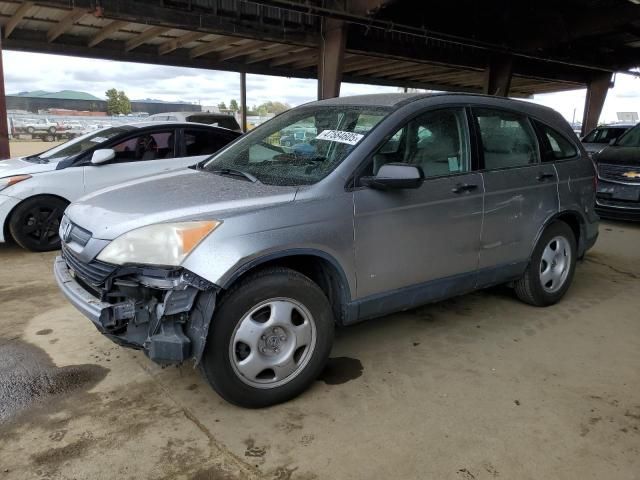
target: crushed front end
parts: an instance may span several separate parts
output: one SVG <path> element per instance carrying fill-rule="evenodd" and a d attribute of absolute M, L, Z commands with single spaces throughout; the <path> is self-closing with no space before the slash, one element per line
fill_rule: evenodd
<path fill-rule="evenodd" d="M 210 320 L 213 314 L 218 289 L 215 285 L 180 267 L 119 266 L 101 262 L 88 256 L 84 250 L 91 239 L 82 237 L 82 230 L 77 227 L 76 238 L 70 238 L 70 243 L 63 242 L 62 255 L 55 258 L 54 271 L 57 282 L 64 295 L 73 305 L 92 321 L 99 331 L 120 345 L 143 350 L 150 359 L 161 364 L 181 363 L 192 358 L 197 365 L 201 357 L 206 341 Z"/>

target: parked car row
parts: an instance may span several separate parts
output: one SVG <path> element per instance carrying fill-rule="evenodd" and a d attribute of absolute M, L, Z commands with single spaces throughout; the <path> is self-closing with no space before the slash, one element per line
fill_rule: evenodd
<path fill-rule="evenodd" d="M 10 236 L 22 247 L 35 251 L 55 250 L 60 248 L 59 228 L 63 213 L 68 204 L 87 194 L 105 187 L 136 179 L 193 165 L 237 138 L 241 134 L 226 129 L 190 123 L 142 122 L 102 129 L 85 134 L 42 153 L 0 162 L 0 223 L 3 227 L 0 231 L 0 243 Z"/>
<path fill-rule="evenodd" d="M 537 307 L 560 301 L 572 282 L 576 261 L 595 243 L 598 233 L 594 164 L 565 120 L 552 109 L 502 98 L 467 95 L 392 94 L 341 98 L 311 103 L 283 113 L 223 147 L 236 133 L 225 130 L 224 141 L 213 140 L 220 128 L 171 123 L 127 126 L 92 134 L 41 155 L 10 162 L 3 173 L 2 212 L 9 212 L 9 230 L 24 245 L 39 249 L 62 247 L 53 269 L 62 292 L 102 333 L 120 345 L 143 350 L 151 360 L 164 365 L 192 361 L 225 400 L 247 407 L 261 407 L 288 400 L 304 391 L 322 370 L 331 350 L 334 328 L 498 284 L 509 284 L 520 299 Z M 222 148 L 211 157 L 203 154 Z"/>
<path fill-rule="evenodd" d="M 587 152 L 594 154 L 598 153 L 604 149 L 608 145 L 614 142 L 624 133 L 636 124 L 616 123 L 618 124 L 609 124 L 601 125 L 593 129 L 582 138 L 582 142 Z"/>
<path fill-rule="evenodd" d="M 601 216 L 621 220 L 640 220 L 640 123 L 615 139 L 611 140 L 610 144 L 593 156 L 598 172 L 598 181 L 596 201 L 596 210 Z"/>

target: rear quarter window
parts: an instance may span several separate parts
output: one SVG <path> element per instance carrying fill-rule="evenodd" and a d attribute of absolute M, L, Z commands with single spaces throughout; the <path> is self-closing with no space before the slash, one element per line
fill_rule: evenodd
<path fill-rule="evenodd" d="M 548 126 L 537 121 L 534 121 L 541 137 L 541 143 L 543 151 L 543 161 L 548 161 L 563 160 L 577 157 L 579 152 L 575 144 L 568 139 L 565 135 Z"/>

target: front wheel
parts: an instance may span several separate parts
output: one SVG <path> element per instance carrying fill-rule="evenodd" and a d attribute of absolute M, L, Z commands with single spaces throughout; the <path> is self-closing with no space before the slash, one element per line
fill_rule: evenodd
<path fill-rule="evenodd" d="M 200 367 L 211 386 L 226 400 L 237 405 L 250 408 L 265 407 L 286 401 L 302 393 L 322 371 L 330 353 L 333 341 L 334 319 L 328 300 L 320 288 L 306 276 L 287 268 L 272 268 L 261 271 L 242 280 L 224 295 L 212 321 L 206 346 Z"/>
<path fill-rule="evenodd" d="M 14 240 L 22 247 L 28 250 L 40 252 L 60 249 L 61 244 L 59 233 L 60 222 L 68 202 L 56 197 L 41 196 L 27 199 L 18 205 L 11 215 L 9 222 L 9 230 Z"/>
<path fill-rule="evenodd" d="M 541 236 L 535 248 L 529 265 L 522 278 L 515 282 L 515 293 L 523 301 L 535 306 L 547 306 L 557 303 L 564 295 L 569 288 L 575 271 L 576 255 L 577 255 L 576 240 L 572 230 L 565 222 L 557 221 L 547 227 Z"/>

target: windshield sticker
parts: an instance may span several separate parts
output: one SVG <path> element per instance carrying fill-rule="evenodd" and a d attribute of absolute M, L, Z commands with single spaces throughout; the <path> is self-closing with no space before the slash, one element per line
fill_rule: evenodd
<path fill-rule="evenodd" d="M 365 136 L 359 133 L 334 130 L 325 130 L 317 135 L 316 139 L 325 140 L 353 145 L 355 145 Z"/>
<path fill-rule="evenodd" d="M 101 143 L 107 141 L 108 139 L 104 137 L 95 137 L 89 140 L 92 142 L 97 143 Z"/>

